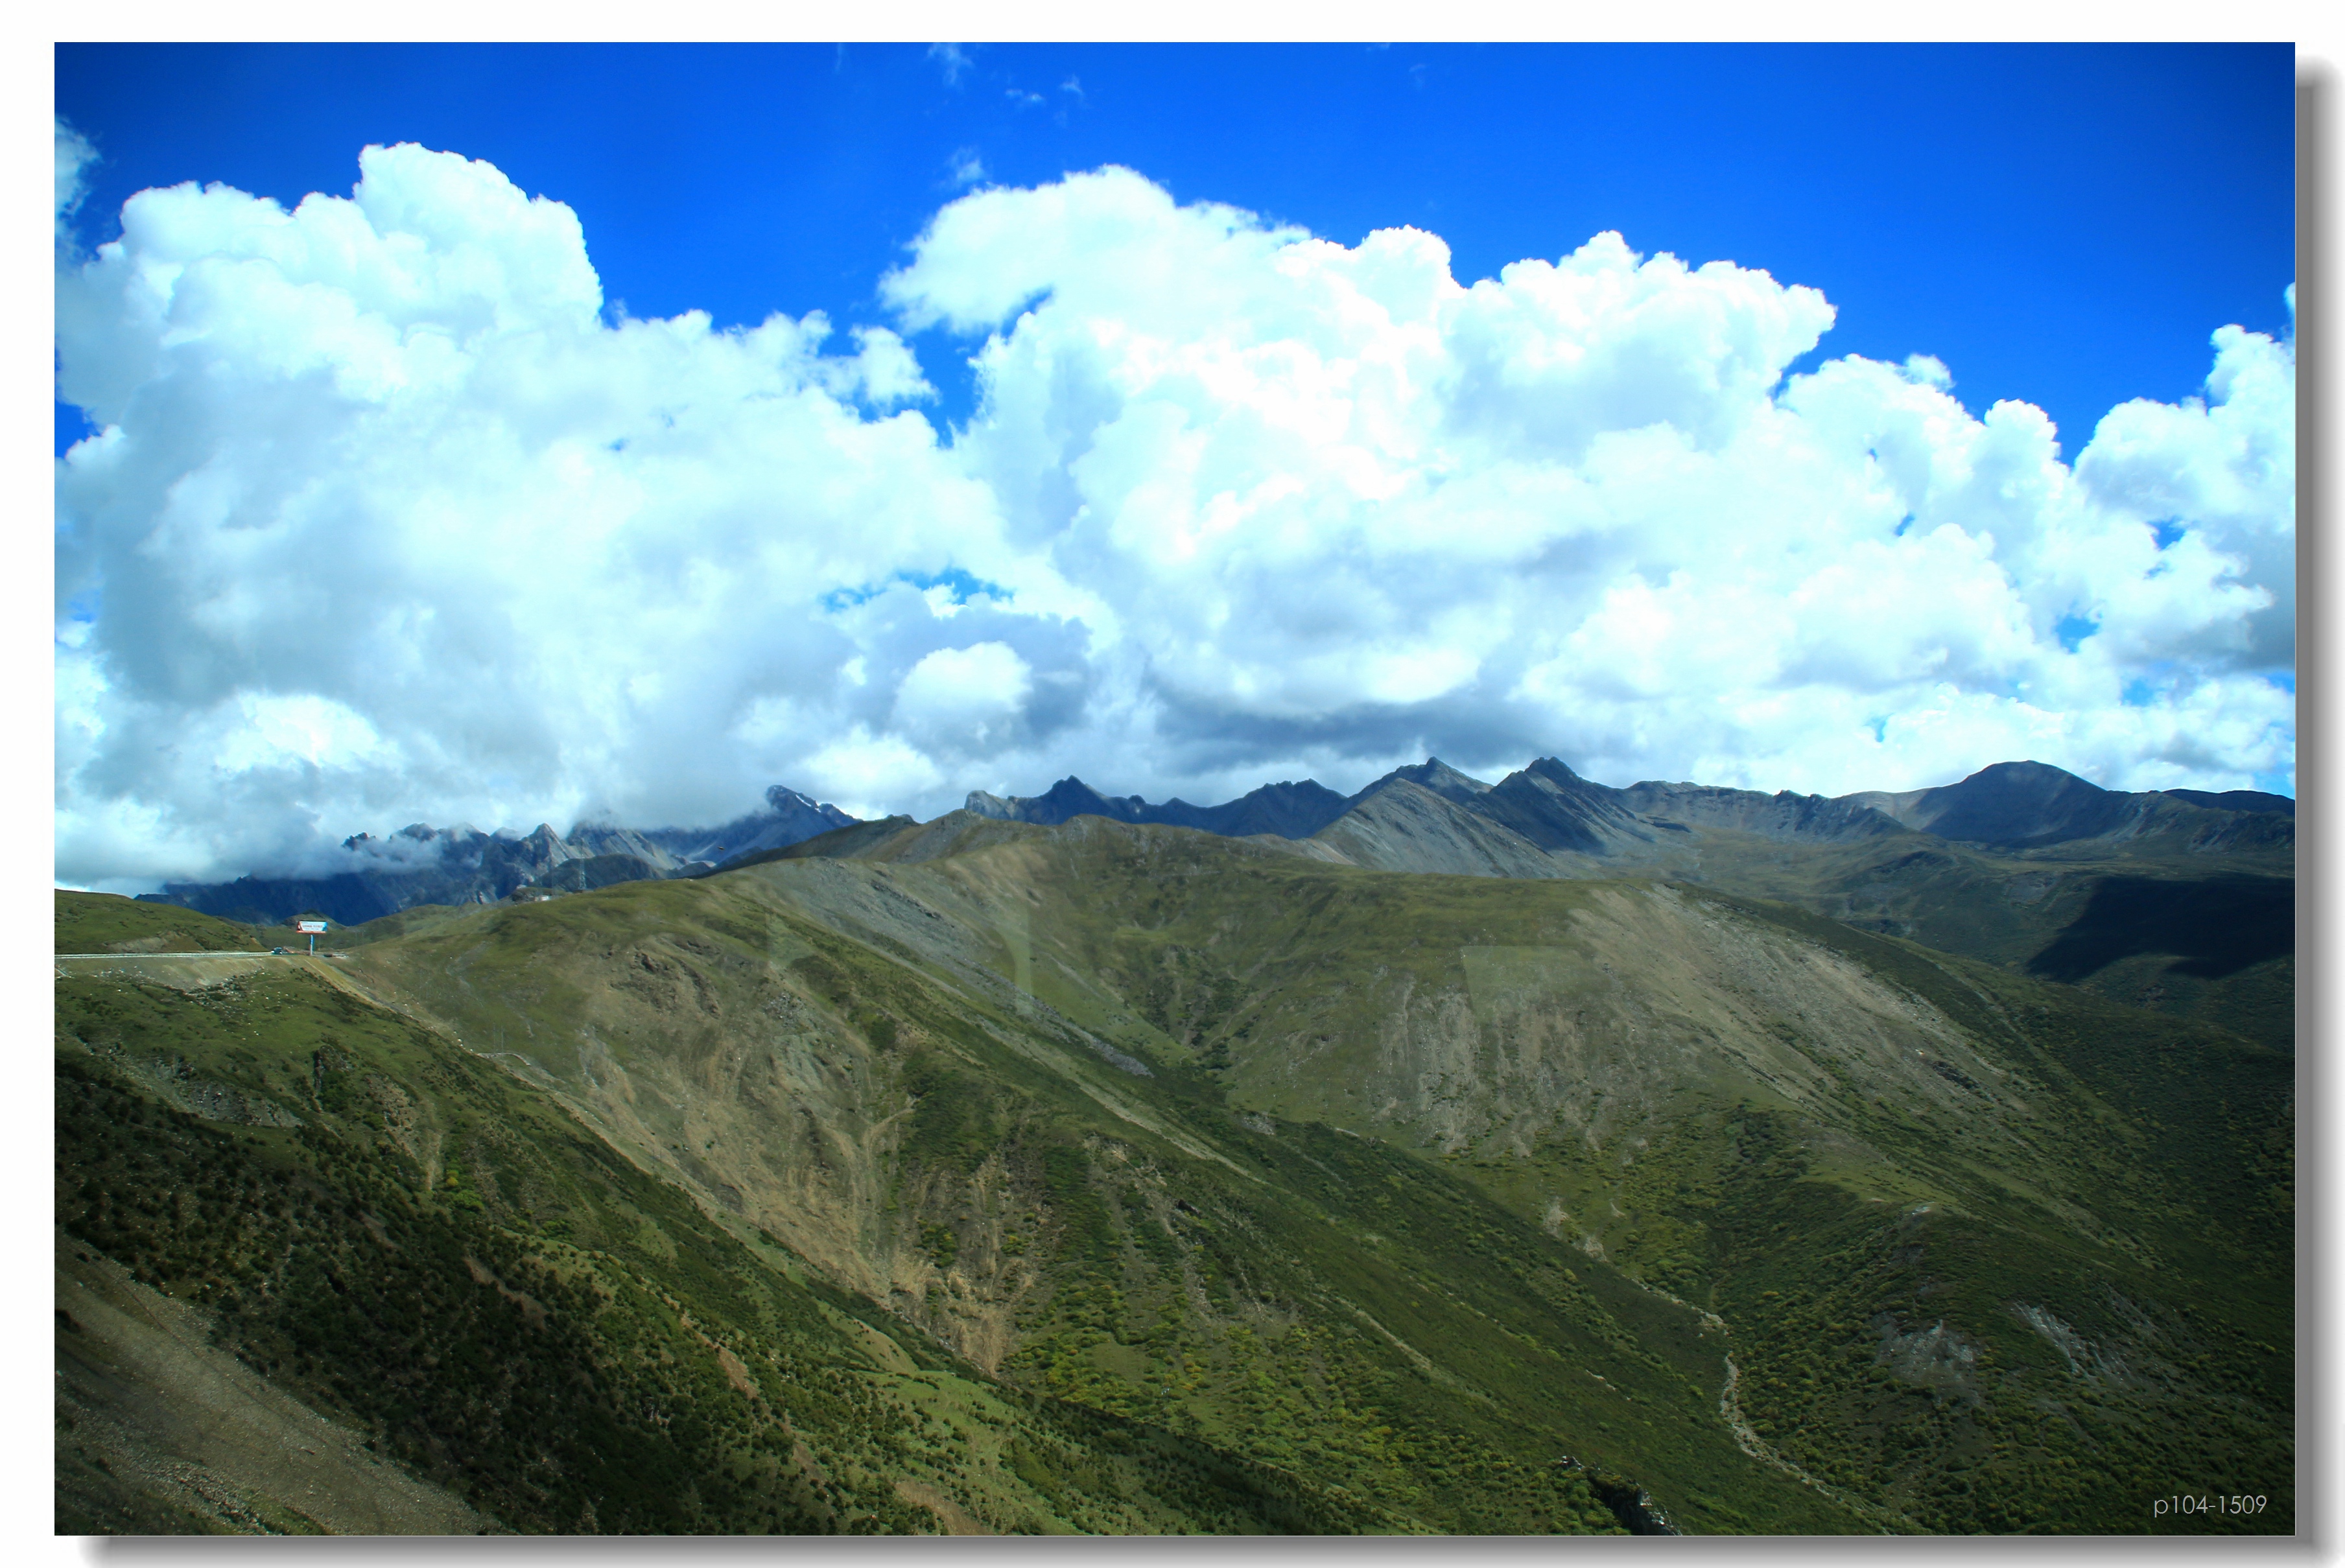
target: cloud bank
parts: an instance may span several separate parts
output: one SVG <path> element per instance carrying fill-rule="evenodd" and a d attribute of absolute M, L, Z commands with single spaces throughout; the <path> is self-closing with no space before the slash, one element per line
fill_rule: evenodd
<path fill-rule="evenodd" d="M 945 206 L 882 290 L 896 326 L 835 333 L 819 314 L 718 331 L 706 317 L 613 319 L 572 210 L 521 192 L 490 165 L 407 146 L 365 150 L 354 193 L 282 207 L 220 186 L 144 191 L 124 206 L 121 239 L 58 265 L 59 390 L 99 428 L 57 463 L 57 875 L 101 886 L 300 867 L 346 835 L 421 820 L 522 827 L 604 813 L 638 824 L 725 820 L 778 780 L 861 814 L 948 810 L 970 788 L 1030 793 L 1071 771 L 1113 791 L 1214 800 L 1283 776 L 1349 787 L 1427 752 L 1488 771 L 1551 753 L 1607 783 L 1652 777 L 1829 792 L 1944 783 L 1995 760 L 2037 757 L 2115 787 L 2293 785 L 2294 344 L 2223 327 L 2202 399 L 2116 408 L 2068 464 L 2044 414 L 2023 402 L 1967 410 L 1944 363 L 1842 359 L 1786 377 L 1833 322 L 1823 296 L 1748 267 L 1638 254 L 1616 233 L 1462 286 L 1437 236 L 1396 228 L 1346 248 L 1107 168 L 1034 189 L 981 188 Z M 974 353 L 981 400 L 969 429 L 939 435 L 909 333 L 933 355 Z M 59 145 L 60 206 L 87 149 Z"/>

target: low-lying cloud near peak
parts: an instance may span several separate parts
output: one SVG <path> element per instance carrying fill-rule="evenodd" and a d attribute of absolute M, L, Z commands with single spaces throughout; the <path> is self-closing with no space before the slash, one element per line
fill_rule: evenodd
<path fill-rule="evenodd" d="M 1841 359 L 1785 378 L 1833 321 L 1822 295 L 1736 264 L 1639 256 L 1616 233 L 1465 287 L 1437 236 L 1396 228 L 1345 248 L 1106 168 L 1033 189 L 982 188 L 946 205 L 882 292 L 898 327 L 938 355 L 979 343 L 980 410 L 947 445 L 921 410 L 930 389 L 898 330 L 833 332 L 819 314 L 718 331 L 705 316 L 610 320 L 577 217 L 478 162 L 411 147 L 367 149 L 350 197 L 311 196 L 293 210 L 218 186 L 145 191 L 125 205 L 121 240 L 59 261 L 60 390 L 100 428 L 58 463 L 57 875 L 93 885 L 299 868 L 349 834 L 415 821 L 712 823 L 740 814 L 776 780 L 858 812 L 948 810 L 970 788 L 1031 794 L 1071 771 L 1109 790 L 1211 800 L 1306 774 L 1345 790 L 1425 753 L 1493 772 L 1548 753 L 1607 783 L 1652 777 L 1829 792 L 1944 783 L 1993 761 L 2032 756 L 2117 787 L 2232 787 L 2293 778 L 2294 344 L 2222 328 L 2203 400 L 2112 410 L 2069 466 L 2036 408 L 1964 409 L 1940 361 Z"/>

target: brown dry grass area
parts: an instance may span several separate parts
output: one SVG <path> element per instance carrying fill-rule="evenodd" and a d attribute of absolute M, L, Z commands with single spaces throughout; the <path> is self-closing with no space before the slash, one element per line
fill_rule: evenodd
<path fill-rule="evenodd" d="M 833 1005 L 797 979 L 789 960 L 813 951 L 779 926 L 770 955 L 738 955 L 695 929 L 703 920 L 769 921 L 773 899 L 761 882 L 645 885 L 503 916 L 539 927 L 526 966 L 504 969 L 487 919 L 448 934 L 362 946 L 348 966 L 320 967 L 327 980 L 360 999 L 403 1013 L 544 1091 L 641 1168 L 693 1193 L 706 1211 L 742 1233 L 766 1232 L 838 1284 L 875 1300 L 902 1301 L 922 1327 L 989 1371 L 1016 1350 L 1015 1312 L 1036 1283 L 1033 1267 L 1000 1252 L 1001 1215 L 1026 1202 L 998 1161 L 963 1179 L 929 1181 L 906 1196 L 902 1216 L 890 1212 L 888 1175 L 907 1109 L 880 1050 Z M 969 1212 L 959 1261 L 940 1266 L 918 1241 L 923 1222 L 944 1223 Z M 561 925 L 586 911 L 631 900 L 649 934 Z M 862 887 L 871 875 L 823 864 L 815 871 Z M 553 993 L 559 1007 L 504 1008 L 506 1000 Z M 902 1039 L 924 1037 L 906 1022 Z"/>
<path fill-rule="evenodd" d="M 895 1482 L 895 1491 L 904 1501 L 927 1509 L 936 1515 L 951 1535 L 990 1535 L 995 1533 L 939 1490 L 927 1483 L 900 1480 Z"/>
<path fill-rule="evenodd" d="M 151 1533 L 161 1529 L 245 1533 L 472 1534 L 496 1525 L 457 1498 L 367 1451 L 360 1436 L 317 1411 L 208 1342 L 206 1315 L 135 1281 L 117 1265 L 60 1231 L 56 1235 L 57 1527 L 62 1532 Z"/>

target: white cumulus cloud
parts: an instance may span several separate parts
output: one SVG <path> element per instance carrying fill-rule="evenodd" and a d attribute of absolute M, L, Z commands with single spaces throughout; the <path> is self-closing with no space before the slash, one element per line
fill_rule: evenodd
<path fill-rule="evenodd" d="M 900 682 L 892 713 L 893 726 L 930 754 L 952 756 L 996 753 L 1010 741 L 1033 687 L 1030 669 L 1014 650 L 1001 642 L 984 642 L 963 648 L 941 648 L 923 655 Z"/>
<path fill-rule="evenodd" d="M 370 147 L 353 193 L 281 207 L 218 186 L 142 192 L 123 208 L 121 239 L 59 265 L 59 389 L 99 430 L 58 462 L 57 875 L 112 885 L 314 865 L 320 845 L 418 819 L 527 826 L 600 810 L 639 823 L 723 820 L 779 781 L 862 812 L 946 809 L 969 788 L 1033 792 L 1071 770 L 1103 788 L 1204 799 L 1305 774 L 1344 789 L 1426 751 L 1492 771 L 1550 752 L 1611 783 L 1655 776 L 1835 792 L 1945 782 L 1991 761 L 2036 756 L 2124 788 L 2293 778 L 2294 344 L 2223 328 L 2201 399 L 2117 408 L 2069 465 L 2039 410 L 1959 402 L 1953 361 L 1839 359 L 1786 377 L 1833 322 L 1822 296 L 1747 266 L 1641 255 L 1614 233 L 1464 286 L 1437 236 L 1396 228 L 1348 248 L 1106 168 L 1032 189 L 983 188 L 947 204 L 882 290 L 895 321 L 837 338 L 819 314 L 716 331 L 704 315 L 611 322 L 576 216 L 455 154 Z M 913 342 L 975 356 L 981 399 L 970 427 L 939 441 Z"/>

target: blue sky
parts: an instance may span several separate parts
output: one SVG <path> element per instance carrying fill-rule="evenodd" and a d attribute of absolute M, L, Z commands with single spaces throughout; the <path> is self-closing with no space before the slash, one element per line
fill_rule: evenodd
<path fill-rule="evenodd" d="M 1832 794 L 1947 783 L 1991 763 L 2033 757 L 2114 787 L 2295 788 L 2293 52 L 2283 46 L 66 46 L 58 48 L 58 875 L 88 885 L 327 866 L 344 836 L 411 823 L 723 822 L 779 782 L 858 813 L 939 814 L 973 789 L 1030 794 L 1071 772 L 1106 791 L 1211 801 L 1305 775 L 1344 791 L 1429 753 L 1488 778 L 1548 754 L 1608 784 L 1655 778 Z"/>
<path fill-rule="evenodd" d="M 1374 228 L 1411 223 L 1441 233 L 1465 281 L 1523 257 L 1554 258 L 1610 228 L 1640 251 L 1735 261 L 1823 289 L 1841 318 L 1813 355 L 1937 356 L 1974 410 L 2011 396 L 2046 409 L 2072 456 L 2106 410 L 2131 397 L 2181 398 L 2205 377 L 2207 332 L 2225 322 L 2278 333 L 2293 270 L 2293 50 L 2286 46 L 962 46 L 963 66 L 919 46 L 67 46 L 57 48 L 57 110 L 98 146 L 85 226 L 97 241 L 124 197 L 147 186 L 218 180 L 291 205 L 310 191 L 348 192 L 360 146 L 410 140 L 492 162 L 523 189 L 577 209 L 609 298 L 645 317 L 705 309 L 723 326 L 820 308 L 838 324 L 884 320 L 874 286 L 956 187 L 955 158 L 974 153 L 990 181 L 1025 185 L 1113 162 L 1134 167 L 1183 198 L 1227 201 L 1349 245 Z M 944 344 L 921 353 L 953 416 L 966 417 L 967 383 Z"/>

